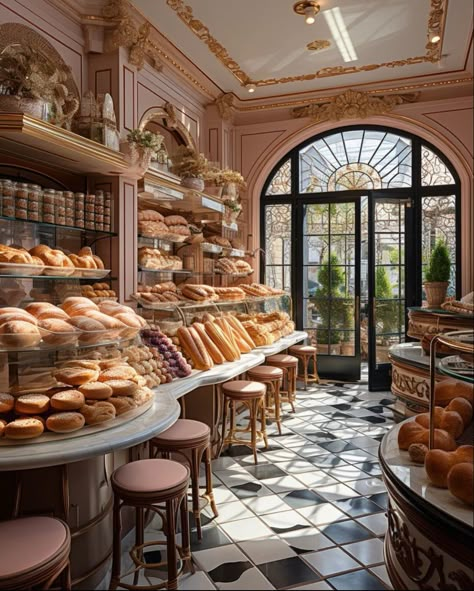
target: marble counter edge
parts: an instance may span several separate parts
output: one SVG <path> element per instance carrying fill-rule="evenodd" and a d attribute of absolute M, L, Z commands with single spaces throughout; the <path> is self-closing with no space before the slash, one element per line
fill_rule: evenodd
<path fill-rule="evenodd" d="M 34 442 L 22 445 L 8 446 L 0 448 L 0 472 L 19 470 L 42 468 L 56 465 L 67 464 L 110 453 L 116 450 L 129 448 L 139 444 L 164 431 L 174 424 L 179 417 L 180 407 L 174 397 L 167 393 L 158 392 L 156 396 L 153 406 L 143 414 L 122 425 L 96 433 L 60 441 L 34 444 Z"/>

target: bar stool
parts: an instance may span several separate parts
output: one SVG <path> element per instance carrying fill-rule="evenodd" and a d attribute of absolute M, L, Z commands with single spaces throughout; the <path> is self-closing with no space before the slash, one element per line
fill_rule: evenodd
<path fill-rule="evenodd" d="M 145 459 L 125 464 L 114 471 L 111 481 L 114 494 L 112 575 L 109 589 L 120 587 L 128 589 L 143 589 L 147 587 L 137 586 L 140 568 L 157 569 L 164 565 L 164 561 L 157 563 L 144 563 L 143 551 L 147 546 L 167 545 L 167 567 L 168 579 L 158 586 L 154 585 L 150 588 L 157 589 L 161 588 L 178 589 L 178 577 L 183 571 L 187 563 L 192 567 L 191 560 L 189 526 L 186 495 L 189 485 L 189 470 L 180 463 L 164 459 Z M 123 506 L 135 507 L 136 523 L 135 544 L 129 552 L 135 568 L 121 576 L 121 510 Z M 163 530 L 167 538 L 166 542 L 158 541 L 151 541 L 144 543 L 144 510 L 151 510 L 160 515 L 163 521 Z M 181 520 L 182 546 L 176 546 L 176 519 L 179 508 Z M 121 578 L 134 573 L 134 584 L 121 582 Z M 183 565 L 178 572 L 177 562 L 177 548 Z M 165 503 L 164 509 L 156 505 L 160 503 Z"/>
<path fill-rule="evenodd" d="M 179 419 L 173 426 L 150 441 L 150 452 L 155 457 L 161 452 L 162 457 L 169 459 L 171 453 L 178 454 L 184 458 L 190 468 L 191 478 L 193 512 L 197 528 L 198 539 L 202 540 L 201 512 L 199 501 L 200 497 L 199 490 L 199 477 L 200 465 L 204 454 L 205 462 L 206 491 L 203 496 L 209 503 L 214 514 L 217 518 L 218 512 L 214 497 L 212 483 L 211 452 L 210 429 L 208 425 L 198 421 L 186 419 Z"/>
<path fill-rule="evenodd" d="M 281 368 L 268 366 L 264 365 L 260 365 L 247 371 L 247 377 L 251 380 L 263 383 L 267 386 L 266 399 L 266 410 L 272 412 L 269 416 L 275 420 L 280 435 L 282 434 L 281 417 L 281 408 L 280 391 L 283 378 L 283 371 Z"/>
<path fill-rule="evenodd" d="M 304 380 L 304 388 L 307 389 L 308 382 L 314 382 L 319 383 L 320 379 L 317 370 L 317 348 L 310 345 L 295 345 L 289 348 L 289 353 L 302 361 L 303 369 L 303 375 L 298 374 L 296 378 Z M 313 363 L 313 373 L 309 374 L 309 364 L 312 359 Z"/>
<path fill-rule="evenodd" d="M 0 553 L 0 589 L 19 590 L 41 585 L 41 589 L 49 589 L 55 580 L 60 578 L 61 588 L 69 591 L 71 587 L 69 553 L 70 555 L 71 538 L 68 526 L 62 521 L 57 518 L 39 516 L 15 519 L 8 521 L 0 522 L 0 537 L 2 549 Z"/>
<path fill-rule="evenodd" d="M 222 391 L 224 399 L 223 404 L 223 422 L 221 443 L 218 456 L 220 454 L 224 445 L 241 444 L 252 448 L 255 464 L 258 464 L 257 455 L 257 442 L 264 440 L 265 447 L 268 447 L 268 443 L 266 431 L 265 403 L 266 391 L 266 385 L 255 381 L 237 380 L 227 382 L 222 385 Z M 237 428 L 235 425 L 235 407 L 236 403 L 243 403 L 249 410 L 249 425 L 245 428 Z M 252 433 L 250 442 L 234 434 L 248 432 Z M 230 411 L 230 428 L 226 437 L 227 412 L 228 406 Z M 257 430 L 257 420 L 260 420 L 261 426 L 261 430 Z"/>
<path fill-rule="evenodd" d="M 266 363 L 271 366 L 278 367 L 283 370 L 286 381 L 286 390 L 280 390 L 280 396 L 281 400 L 290 404 L 292 408 L 293 412 L 295 412 L 295 408 L 294 404 L 296 400 L 296 378 L 298 370 L 298 358 L 290 355 L 282 354 L 266 357 Z"/>

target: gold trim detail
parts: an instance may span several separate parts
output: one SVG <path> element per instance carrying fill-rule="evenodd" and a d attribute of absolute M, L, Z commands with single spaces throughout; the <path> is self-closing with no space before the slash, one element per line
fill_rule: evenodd
<path fill-rule="evenodd" d="M 167 102 L 161 107 L 152 108 L 144 114 L 138 126 L 140 130 L 144 130 L 147 124 L 155 120 L 161 123 L 164 121 L 168 128 L 176 130 L 182 138 L 186 145 L 196 151 L 197 149 L 195 141 L 193 137 L 184 124 L 178 119 L 178 115 L 173 104 Z"/>
<path fill-rule="evenodd" d="M 155 47 L 150 44 L 149 37 L 151 29 L 151 24 L 147 21 L 138 27 L 130 14 L 128 0 L 111 0 L 102 10 L 103 17 L 114 20 L 116 24 L 108 36 L 106 50 L 110 51 L 122 46 L 127 47 L 129 51 L 129 62 L 139 70 L 143 68 L 147 57 L 152 65 L 157 71 L 161 71 L 163 66 L 162 62 Z"/>
<path fill-rule="evenodd" d="M 319 51 L 327 48 L 331 46 L 331 42 L 328 40 L 316 40 L 312 42 L 311 42 L 306 45 L 306 48 L 311 51 Z"/>
<path fill-rule="evenodd" d="M 298 0 L 293 6 L 293 10 L 297 15 L 305 16 L 305 10 L 308 8 L 313 8 L 315 12 L 314 16 L 320 13 L 320 5 L 314 0 Z"/>
<path fill-rule="evenodd" d="M 196 36 L 207 45 L 209 49 L 222 64 L 231 72 L 241 85 L 254 84 L 258 86 L 265 86 L 305 81 L 334 76 L 350 74 L 375 70 L 381 68 L 393 68 L 429 62 L 434 64 L 441 58 L 448 0 L 431 0 L 430 9 L 428 17 L 426 53 L 420 56 L 411 57 L 404 59 L 359 66 L 340 66 L 323 68 L 313 73 L 277 78 L 272 78 L 253 80 L 229 54 L 228 50 L 212 35 L 208 27 L 201 21 L 194 16 L 192 7 L 185 4 L 183 0 L 167 0 L 167 4 Z M 434 34 L 439 35 L 440 39 L 437 43 L 431 43 L 430 39 Z M 114 2 L 125 0 L 112 0 Z"/>
<path fill-rule="evenodd" d="M 227 93 L 222 95 L 215 100 L 215 103 L 218 109 L 220 115 L 222 119 L 227 121 L 231 119 L 235 108 L 234 101 L 234 95 L 231 93 Z"/>
<path fill-rule="evenodd" d="M 369 93 L 353 90 L 348 90 L 343 93 L 329 98 L 326 103 L 318 104 L 314 103 L 293 109 L 292 114 L 293 118 L 302 118 L 309 117 L 316 122 L 329 121 L 327 120 L 338 121 L 345 119 L 355 119 L 364 118 L 375 115 L 382 115 L 390 112 L 398 105 L 409 102 L 415 102 L 419 97 L 419 93 L 403 94 L 396 94 L 377 97 L 370 96 Z"/>

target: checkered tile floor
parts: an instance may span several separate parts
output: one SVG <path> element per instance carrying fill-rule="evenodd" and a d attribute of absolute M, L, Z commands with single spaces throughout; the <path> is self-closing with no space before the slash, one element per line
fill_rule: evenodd
<path fill-rule="evenodd" d="M 392 413 L 387 407 L 394 402 L 390 393 L 370 393 L 362 382 L 357 384 L 326 383 L 298 392 L 296 413 L 284 414 L 283 435 L 279 436 L 275 424 L 269 424 L 270 447 L 259 451 L 259 464 L 255 467 L 249 448 L 237 445 L 213 462 L 214 486 L 220 516 L 214 519 L 208 507 L 203 512 L 204 540 L 199 544 L 194 530 L 192 548 L 197 573 L 181 576 L 179 589 L 297 589 L 320 590 L 326 589 L 357 590 L 391 589 L 383 561 L 383 540 L 386 529 L 385 511 L 387 500 L 377 455 L 380 440 L 394 423 Z M 147 540 L 157 539 L 156 523 L 147 530 Z M 150 563 L 157 556 L 149 555 Z"/>

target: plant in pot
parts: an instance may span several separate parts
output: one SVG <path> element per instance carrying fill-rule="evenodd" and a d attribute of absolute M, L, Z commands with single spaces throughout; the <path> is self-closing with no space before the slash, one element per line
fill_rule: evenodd
<path fill-rule="evenodd" d="M 393 299 L 393 287 L 386 267 L 382 266 L 376 267 L 375 286 L 376 310 L 376 319 L 377 325 L 376 329 L 377 337 L 377 358 L 378 362 L 389 362 L 388 351 L 391 342 L 391 333 L 398 332 L 399 324 L 400 301 Z"/>
<path fill-rule="evenodd" d="M 0 54 L 0 110 L 10 112 L 19 112 L 28 114 L 36 118 L 50 121 L 55 124 L 70 129 L 73 117 L 79 108 L 79 100 L 69 92 L 67 82 L 70 75 L 70 69 L 63 64 L 56 64 L 38 48 L 34 49 L 27 44 L 14 43 L 5 47 Z"/>
<path fill-rule="evenodd" d="M 157 153 L 160 149 L 164 139 L 162 135 L 146 130 L 142 130 L 137 128 L 130 131 L 127 135 L 127 142 L 122 146 L 125 154 L 131 166 L 146 170 L 149 166 L 153 155 Z"/>
<path fill-rule="evenodd" d="M 341 312 L 342 328 L 345 330 L 342 332 L 341 351 L 341 355 L 349 356 L 353 356 L 355 351 L 354 335 L 353 331 L 354 321 L 354 316 L 353 299 L 351 295 L 346 292 L 344 296 L 346 300 L 341 302 Z"/>
<path fill-rule="evenodd" d="M 320 321 L 317 334 L 318 348 L 318 352 L 322 354 L 331 354 L 336 355 L 340 353 L 341 332 L 332 328 L 340 326 L 343 318 L 344 310 L 345 306 L 343 300 L 335 298 L 342 298 L 344 294 L 344 284 L 345 276 L 337 256 L 333 254 L 323 262 L 317 278 L 319 285 L 314 294 L 314 304 L 320 316 Z"/>
<path fill-rule="evenodd" d="M 238 200 L 239 194 L 241 190 L 245 190 L 246 184 L 244 177 L 237 171 L 227 168 L 220 171 L 220 178 L 219 182 L 223 185 L 223 190 L 222 195 L 224 199 Z"/>
<path fill-rule="evenodd" d="M 172 163 L 170 170 L 173 174 L 176 174 L 181 177 L 181 182 L 182 186 L 199 191 L 204 191 L 204 182 L 203 177 L 208 169 L 208 162 L 204 155 L 199 153 L 187 146 L 181 145 L 171 157 Z"/>
<path fill-rule="evenodd" d="M 428 308 L 439 308 L 441 304 L 445 301 L 450 277 L 451 263 L 449 251 L 445 242 L 439 240 L 432 251 L 428 267 L 425 273 L 425 281 L 423 285 L 425 291 Z"/>
<path fill-rule="evenodd" d="M 223 183 L 221 175 L 221 171 L 218 167 L 210 166 L 203 174 L 203 178 L 205 185 L 204 190 L 207 194 L 216 196 L 220 198 L 222 196 L 223 188 Z"/>

